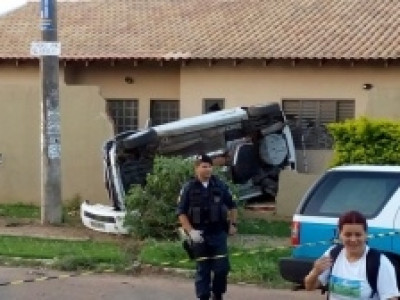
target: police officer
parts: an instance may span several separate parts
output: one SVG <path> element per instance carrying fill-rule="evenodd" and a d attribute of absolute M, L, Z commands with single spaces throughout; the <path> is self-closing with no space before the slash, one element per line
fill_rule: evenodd
<path fill-rule="evenodd" d="M 207 155 L 202 154 L 196 157 L 195 162 L 195 178 L 186 183 L 181 191 L 177 212 L 181 224 L 183 228 L 189 236 L 192 243 L 192 249 L 195 257 L 200 258 L 197 262 L 195 281 L 196 296 L 202 300 L 210 299 L 212 291 L 212 299 L 219 300 L 226 291 L 227 285 L 227 278 L 230 268 L 227 250 L 227 235 L 236 233 L 237 212 L 236 205 L 226 184 L 212 174 L 212 159 Z M 204 257 L 212 259 L 202 259 Z"/>

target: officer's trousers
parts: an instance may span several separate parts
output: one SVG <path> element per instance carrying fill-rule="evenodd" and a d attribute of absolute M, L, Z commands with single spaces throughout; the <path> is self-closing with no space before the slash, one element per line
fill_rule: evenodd
<path fill-rule="evenodd" d="M 204 241 L 201 246 L 202 250 L 200 256 L 212 257 L 216 255 L 225 255 L 224 257 L 213 259 L 209 259 L 197 262 L 195 280 L 196 295 L 198 298 L 205 297 L 210 297 L 211 290 L 215 294 L 222 294 L 226 292 L 227 284 L 227 278 L 230 268 L 227 250 L 227 233 L 223 231 L 214 234 L 204 236 Z"/>

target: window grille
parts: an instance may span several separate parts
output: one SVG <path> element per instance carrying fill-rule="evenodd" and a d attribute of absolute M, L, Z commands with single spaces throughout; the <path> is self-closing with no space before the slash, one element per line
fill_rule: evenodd
<path fill-rule="evenodd" d="M 283 100 L 282 102 L 284 111 L 292 132 L 296 149 L 301 149 L 304 147 L 307 149 L 332 149 L 333 140 L 327 129 L 326 125 L 330 123 L 343 121 L 347 119 L 352 119 L 355 115 L 355 100 Z"/>
<path fill-rule="evenodd" d="M 107 99 L 107 111 L 109 115 L 113 121 L 114 125 L 114 132 L 117 134 L 125 131 L 132 130 L 136 130 L 138 127 L 138 100 L 128 99 L 121 100 L 117 99 Z"/>
<path fill-rule="evenodd" d="M 174 121 L 179 120 L 180 116 L 179 105 L 179 100 L 151 100 L 150 109 L 150 113 L 151 121 L 153 126 L 162 124 Z"/>

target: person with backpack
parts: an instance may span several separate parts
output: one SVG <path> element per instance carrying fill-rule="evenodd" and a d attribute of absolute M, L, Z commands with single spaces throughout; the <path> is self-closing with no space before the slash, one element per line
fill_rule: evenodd
<path fill-rule="evenodd" d="M 331 247 L 318 259 L 314 263 L 313 267 L 304 280 L 306 290 L 313 290 L 320 288 L 327 291 L 327 299 L 335 300 L 344 299 L 399 299 L 400 293 L 397 285 L 396 270 L 388 258 L 377 250 L 369 247 L 367 244 L 367 222 L 365 217 L 358 211 L 349 211 L 340 216 L 338 223 L 339 237 L 342 243 Z"/>

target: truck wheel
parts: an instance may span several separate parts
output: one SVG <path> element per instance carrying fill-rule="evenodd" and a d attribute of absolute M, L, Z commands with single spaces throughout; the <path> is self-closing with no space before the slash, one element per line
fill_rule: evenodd
<path fill-rule="evenodd" d="M 262 140 L 259 141 L 259 154 L 262 161 L 266 164 L 270 166 L 276 167 L 284 165 L 287 160 L 289 150 L 288 150 L 286 141 L 282 134 L 270 134 L 264 136 Z"/>
<path fill-rule="evenodd" d="M 148 144 L 156 142 L 158 140 L 158 136 L 155 130 L 153 129 L 147 129 L 149 130 L 140 131 L 132 135 L 130 135 L 123 140 L 123 147 L 126 149 L 131 149 L 140 147 L 145 145 Z"/>
<path fill-rule="evenodd" d="M 268 115 L 281 115 L 281 111 L 280 107 L 278 103 L 273 103 L 263 106 L 251 106 L 247 108 L 247 112 L 249 117 L 251 118 L 254 117 L 258 117 Z"/>

